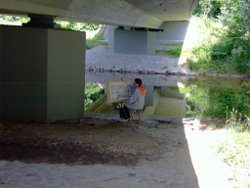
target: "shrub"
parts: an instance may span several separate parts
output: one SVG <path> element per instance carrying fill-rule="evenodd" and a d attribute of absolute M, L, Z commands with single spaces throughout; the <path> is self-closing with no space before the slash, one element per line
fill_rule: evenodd
<path fill-rule="evenodd" d="M 241 83 L 237 82 L 234 84 L 228 83 L 223 80 L 221 81 L 217 79 L 193 79 L 187 86 L 191 92 L 188 93 L 187 102 L 188 107 L 187 115 L 203 117 L 219 117 L 224 118 L 229 117 L 230 113 L 235 110 L 243 116 L 248 116 L 250 113 L 250 85 L 244 82 Z"/>
<path fill-rule="evenodd" d="M 61 21 L 56 21 L 56 23 L 62 27 L 62 28 L 67 29 L 78 31 L 94 31 L 98 29 L 99 27 L 99 25 L 94 23 L 85 23 L 77 22 Z"/>
<path fill-rule="evenodd" d="M 193 56 L 198 60 L 194 61 L 191 58 L 188 62 L 192 70 L 197 71 L 207 70 L 221 72 L 233 72 L 245 74 L 250 74 L 250 8 L 250 2 L 247 0 L 219 0 L 207 1 L 206 3 L 202 0 L 201 3 L 205 3 L 206 5 L 204 8 L 201 4 L 200 6 L 204 12 L 208 11 L 209 12 L 214 2 L 219 2 L 219 6 L 216 7 L 220 9 L 219 14 L 218 14 L 212 16 L 207 13 L 205 17 L 201 17 L 203 20 L 205 26 L 204 31 L 209 30 L 209 37 L 191 52 L 193 53 Z M 215 26 L 223 24 L 222 28 Z M 209 7 L 209 11 L 205 9 Z M 208 6 L 207 4 L 207 3 L 211 2 Z"/>
<path fill-rule="evenodd" d="M 97 100 L 99 99 L 102 94 L 102 90 L 99 86 L 98 84 L 94 83 L 85 83 L 85 108 L 87 108 Z"/>

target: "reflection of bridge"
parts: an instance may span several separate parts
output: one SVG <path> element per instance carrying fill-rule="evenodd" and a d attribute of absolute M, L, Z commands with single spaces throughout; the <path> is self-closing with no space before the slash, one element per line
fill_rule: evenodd
<path fill-rule="evenodd" d="M 64 19 L 93 22 L 123 26 L 113 29 L 112 36 L 113 52 L 148 54 L 154 53 L 154 44 L 157 39 L 176 40 L 183 38 L 189 20 L 196 5 L 198 0 L 124 0 L 46 0 L 42 1 L 32 0 L 0 0 L 0 13 L 23 14 L 28 14 L 31 18 L 31 22 L 24 27 L 4 26 L 0 26 L 0 102 L 2 109 L 0 109 L 1 117 L 7 119 L 45 121 L 50 121 L 64 119 L 73 119 L 81 116 L 83 105 L 84 55 L 85 49 L 84 45 L 85 35 L 82 33 L 53 29 L 53 19 Z M 156 32 L 162 32 L 157 35 Z"/>
<path fill-rule="evenodd" d="M 147 89 L 147 94 L 145 100 L 145 106 L 144 115 L 154 115 L 182 117 L 185 116 L 186 99 L 185 99 L 184 95 L 177 91 L 168 88 L 178 88 L 179 84 L 184 85 L 189 81 L 190 77 L 186 77 L 172 76 L 167 77 L 164 75 L 141 75 L 129 74 L 111 73 L 105 72 L 107 73 L 96 73 L 86 72 L 85 81 L 92 83 L 103 83 L 107 87 L 108 80 L 121 80 L 121 79 L 130 81 L 130 83 L 133 83 L 135 77 L 139 77 L 143 80 L 143 84 Z M 101 100 L 94 104 L 88 112 L 101 113 L 117 113 L 117 111 L 112 110 L 111 106 L 102 100 Z"/>

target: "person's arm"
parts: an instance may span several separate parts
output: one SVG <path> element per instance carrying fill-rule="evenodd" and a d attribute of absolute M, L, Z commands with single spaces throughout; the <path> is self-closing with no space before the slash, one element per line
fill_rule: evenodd
<path fill-rule="evenodd" d="M 129 104 L 133 104 L 137 102 L 139 99 L 140 95 L 138 90 L 136 89 L 135 91 L 131 96 L 129 100 Z"/>

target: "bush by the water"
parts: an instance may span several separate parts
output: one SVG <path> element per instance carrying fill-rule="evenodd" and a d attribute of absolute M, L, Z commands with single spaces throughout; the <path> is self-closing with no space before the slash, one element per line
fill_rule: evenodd
<path fill-rule="evenodd" d="M 94 83 L 85 83 L 85 104 L 84 102 L 85 108 L 86 108 L 90 107 L 95 101 L 99 99 L 102 94 L 103 96 L 103 92 L 101 88 L 98 84 Z"/>
<path fill-rule="evenodd" d="M 250 86 L 248 81 L 242 80 L 241 81 L 237 80 L 230 80 L 214 78 L 214 79 L 210 78 L 208 79 L 204 78 L 200 79 L 196 78 L 197 79 L 193 79 L 188 83 L 186 91 L 187 97 L 187 115 L 189 116 L 208 117 L 212 117 L 229 118 L 231 112 L 235 110 L 243 117 L 249 116 L 250 112 Z"/>

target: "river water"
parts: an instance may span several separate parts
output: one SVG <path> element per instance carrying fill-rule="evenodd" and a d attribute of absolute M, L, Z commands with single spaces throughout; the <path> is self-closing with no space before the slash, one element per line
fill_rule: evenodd
<path fill-rule="evenodd" d="M 87 83 L 99 83 L 104 85 L 104 88 L 106 88 L 108 80 L 129 80 L 132 84 L 135 78 L 141 78 L 145 87 L 147 88 L 147 93 L 145 101 L 145 106 L 144 115 L 168 116 L 175 117 L 197 116 L 202 117 L 224 117 L 229 116 L 231 111 L 235 109 L 244 114 L 249 114 L 250 110 L 250 79 L 244 79 L 223 78 L 207 77 L 200 77 L 200 78 L 180 76 L 153 75 L 131 74 L 112 73 L 108 72 L 102 73 L 98 72 L 96 73 L 86 72 L 85 81 Z M 107 114 L 112 113 L 117 113 L 108 102 L 104 102 L 97 105 L 97 107 L 90 113 L 103 113 Z"/>

